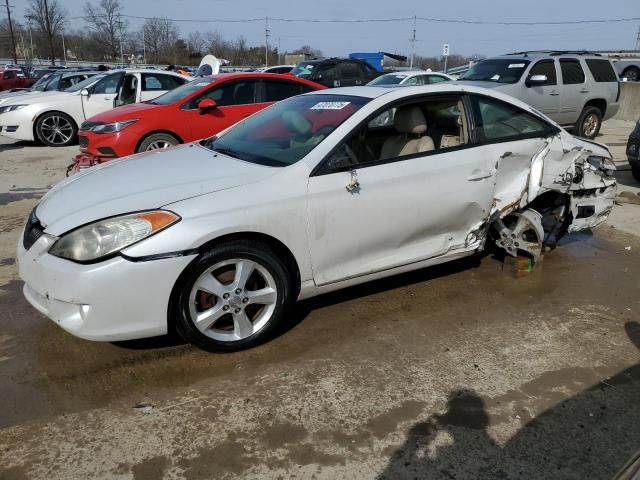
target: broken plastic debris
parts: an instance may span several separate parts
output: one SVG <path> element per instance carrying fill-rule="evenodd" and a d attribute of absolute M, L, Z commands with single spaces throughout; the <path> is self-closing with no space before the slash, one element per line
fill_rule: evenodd
<path fill-rule="evenodd" d="M 138 403 L 140 404 L 136 404 L 133 408 L 144 413 L 149 413 L 153 410 L 154 406 L 150 404 L 144 403 Z"/>

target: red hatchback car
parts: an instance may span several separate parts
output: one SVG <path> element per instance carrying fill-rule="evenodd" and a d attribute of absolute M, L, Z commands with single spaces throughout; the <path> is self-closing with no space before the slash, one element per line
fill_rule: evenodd
<path fill-rule="evenodd" d="M 307 92 L 327 88 L 313 82 L 287 75 L 256 73 L 239 73 L 235 74 L 222 74 L 197 78 L 150 101 L 119 107 L 90 118 L 81 125 L 79 132 L 80 153 L 69 168 L 68 173 L 113 159 L 144 151 L 159 149 L 212 136 L 254 113 L 280 100 Z"/>

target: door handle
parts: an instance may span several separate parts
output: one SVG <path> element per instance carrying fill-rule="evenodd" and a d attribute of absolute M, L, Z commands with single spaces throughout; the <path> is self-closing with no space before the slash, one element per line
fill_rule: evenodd
<path fill-rule="evenodd" d="M 470 175 L 466 177 L 466 180 L 471 181 L 475 181 L 484 179 L 489 178 L 493 176 L 495 172 L 492 170 L 488 170 L 474 169 Z"/>
<path fill-rule="evenodd" d="M 556 91 L 551 91 L 550 94 L 550 96 L 557 96 L 560 94 Z"/>
<path fill-rule="evenodd" d="M 589 93 L 589 90 L 587 89 L 582 89 L 584 90 L 580 90 L 580 93 Z"/>

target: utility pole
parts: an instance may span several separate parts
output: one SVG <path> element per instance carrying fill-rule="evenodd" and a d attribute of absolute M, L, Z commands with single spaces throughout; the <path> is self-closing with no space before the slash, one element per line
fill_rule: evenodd
<path fill-rule="evenodd" d="M 9 4 L 9 0 L 5 0 L 6 7 L 9 27 L 12 43 L 14 62 L 16 65 L 18 61 L 17 56 L 17 54 L 15 41 L 12 22 L 10 8 Z"/>
<path fill-rule="evenodd" d="M 64 38 L 64 29 L 61 29 L 62 44 L 63 52 L 63 57 L 64 63 L 66 66 L 66 50 Z"/>
<path fill-rule="evenodd" d="M 29 33 L 30 43 L 31 57 L 32 62 L 34 58 L 34 52 L 32 34 L 31 21 L 32 17 L 30 16 L 28 17 L 29 25 Z"/>
<path fill-rule="evenodd" d="M 636 51 L 640 51 L 640 27 L 639 25 L 637 36 L 635 48 Z"/>
<path fill-rule="evenodd" d="M 145 35 L 145 28 L 143 24 L 142 33 L 143 52 L 143 63 L 146 65 L 147 62 L 146 57 Z"/>
<path fill-rule="evenodd" d="M 412 44 L 411 51 L 410 66 L 410 70 L 414 69 L 413 68 L 414 62 L 415 49 L 416 35 L 416 21 L 417 19 L 415 15 L 414 17 L 413 30 L 413 35 L 411 41 L 411 46 Z"/>
<path fill-rule="evenodd" d="M 50 50 L 51 58 L 51 64 L 55 66 L 55 53 L 53 43 L 53 38 L 52 34 L 50 21 L 48 7 L 48 0 L 44 0 L 45 17 L 45 21 L 47 32 Z"/>
<path fill-rule="evenodd" d="M 270 35 L 270 31 L 268 27 L 268 17 L 265 17 L 265 67 L 268 67 L 268 40 Z"/>

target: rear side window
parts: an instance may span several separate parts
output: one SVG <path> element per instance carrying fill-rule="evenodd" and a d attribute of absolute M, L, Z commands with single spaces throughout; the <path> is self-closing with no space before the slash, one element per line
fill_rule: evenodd
<path fill-rule="evenodd" d="M 508 140 L 523 137 L 547 136 L 552 130 L 551 126 L 535 116 L 516 107 L 498 100 L 486 97 L 472 96 L 473 113 L 480 142 Z"/>
<path fill-rule="evenodd" d="M 436 75 L 427 75 L 429 76 L 425 76 L 425 84 L 433 84 L 443 82 L 449 80 L 445 77 L 443 77 Z"/>
<path fill-rule="evenodd" d="M 362 72 L 360 65 L 354 62 L 346 62 L 339 65 L 341 77 L 343 79 L 349 79 L 362 80 L 363 77 Z"/>
<path fill-rule="evenodd" d="M 3 78 L 6 79 L 11 79 L 15 78 L 15 73 L 12 71 L 5 71 L 4 74 Z"/>
<path fill-rule="evenodd" d="M 585 61 L 593 77 L 596 82 L 617 82 L 618 80 L 617 76 L 611 64 L 608 60 L 602 59 L 586 59 Z"/>
<path fill-rule="evenodd" d="M 170 76 L 170 75 L 157 74 L 153 74 L 143 73 L 143 80 L 142 91 L 156 91 L 171 90 L 182 84 L 177 77 Z"/>
<path fill-rule="evenodd" d="M 546 85 L 557 85 L 557 78 L 555 64 L 555 60 L 541 60 L 534 65 L 530 70 L 529 77 L 536 75 L 544 75 L 547 77 L 547 81 Z"/>
<path fill-rule="evenodd" d="M 561 59 L 560 62 L 561 70 L 562 74 L 563 84 L 579 84 L 585 82 L 585 76 L 581 65 L 578 59 Z"/>
<path fill-rule="evenodd" d="M 268 80 L 264 82 L 265 86 L 265 102 L 276 102 L 302 93 L 301 86 L 292 82 L 276 81 L 270 81 Z"/>

